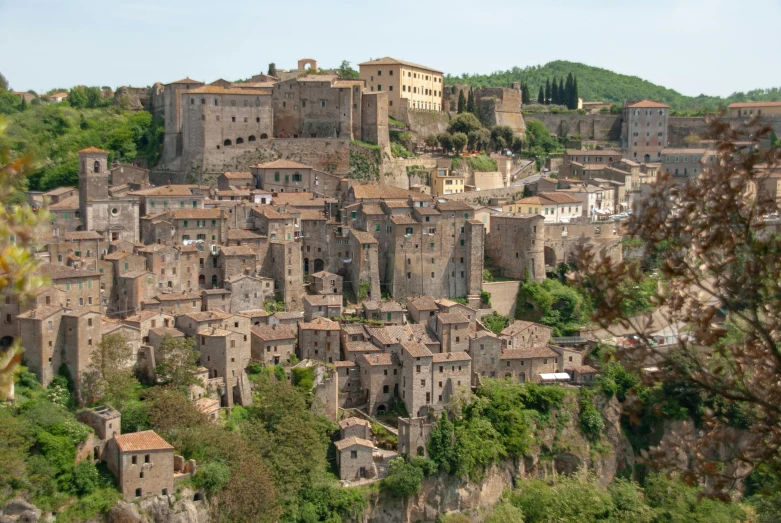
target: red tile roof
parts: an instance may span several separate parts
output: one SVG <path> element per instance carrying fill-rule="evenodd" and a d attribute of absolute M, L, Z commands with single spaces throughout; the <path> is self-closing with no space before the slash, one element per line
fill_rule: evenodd
<path fill-rule="evenodd" d="M 120 452 L 133 452 L 159 450 L 173 450 L 174 447 L 168 443 L 153 430 L 117 435 L 113 437 L 118 447 Z"/>
<path fill-rule="evenodd" d="M 647 99 L 638 102 L 627 106 L 630 108 L 669 108 L 670 106 L 665 104 Z"/>

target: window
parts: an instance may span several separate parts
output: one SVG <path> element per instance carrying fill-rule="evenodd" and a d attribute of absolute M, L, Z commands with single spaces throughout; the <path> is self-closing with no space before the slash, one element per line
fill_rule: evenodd
<path fill-rule="evenodd" d="M 358 455 L 357 451 L 353 450 L 352 452 L 351 450 L 351 459 L 357 459 Z"/>
<path fill-rule="evenodd" d="M 151 456 L 150 454 L 146 454 L 144 458 L 145 459 L 145 463 L 150 463 L 151 461 Z"/>
<path fill-rule="evenodd" d="M 131 464 L 135 465 L 137 462 L 137 456 L 132 456 L 131 459 Z"/>

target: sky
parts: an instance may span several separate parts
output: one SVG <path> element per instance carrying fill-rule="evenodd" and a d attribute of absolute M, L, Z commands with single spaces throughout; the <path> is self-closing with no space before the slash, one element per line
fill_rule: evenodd
<path fill-rule="evenodd" d="M 781 25 L 781 0 L 653 0 L 497 0 L 465 1 L 398 0 L 391 2 L 344 0 L 221 0 L 112 0 L 0 0 L 0 69 L 15 90 L 42 90 L 76 85 L 141 86 L 171 82 L 187 76 L 202 81 L 243 79 L 266 70 L 270 61 L 280 69 L 294 69 L 299 58 L 315 58 L 321 67 L 336 67 L 345 59 L 355 65 L 368 59 L 389 56 L 427 65 L 451 74 L 483 73 L 562 60 L 580 62 L 640 77 L 688 95 L 724 95 L 757 88 L 781 87 L 778 30 Z"/>

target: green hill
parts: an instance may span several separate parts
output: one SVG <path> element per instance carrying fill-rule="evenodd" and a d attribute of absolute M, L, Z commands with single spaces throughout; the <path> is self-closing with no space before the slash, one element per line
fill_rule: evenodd
<path fill-rule="evenodd" d="M 466 74 L 459 76 L 446 75 L 445 80 L 447 84 L 463 83 L 473 86 L 497 87 L 508 86 L 514 81 L 523 81 L 529 86 L 531 99 L 535 101 L 540 86 L 545 84 L 546 79 L 565 78 L 569 72 L 577 77 L 580 98 L 587 101 L 603 101 L 620 104 L 627 100 L 638 100 L 648 98 L 669 104 L 676 111 L 694 111 L 715 110 L 720 105 L 744 101 L 781 101 L 781 90 L 777 88 L 752 90 L 746 93 L 734 93 L 728 97 L 701 95 L 694 97 L 684 95 L 674 90 L 649 82 L 638 77 L 621 74 L 608 70 L 584 64 L 558 60 L 541 66 L 517 67 L 504 71 L 497 71 L 488 75 Z"/>

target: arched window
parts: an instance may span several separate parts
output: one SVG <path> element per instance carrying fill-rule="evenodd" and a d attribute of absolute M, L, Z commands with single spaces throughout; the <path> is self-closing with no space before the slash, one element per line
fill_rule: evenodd
<path fill-rule="evenodd" d="M 266 133 L 262 133 L 260 136 L 260 139 L 268 139 L 268 135 Z"/>
<path fill-rule="evenodd" d="M 96 160 L 93 164 L 93 172 L 96 173 L 100 173 L 100 162 Z"/>
<path fill-rule="evenodd" d="M 248 138 L 249 143 L 250 142 L 252 142 L 256 141 L 256 137 L 254 135 L 250 135 Z"/>
<path fill-rule="evenodd" d="M 228 140 L 225 140 L 223 145 L 226 146 L 231 146 L 232 144 L 231 140 L 227 139 Z"/>
<path fill-rule="evenodd" d="M 198 281 L 199 285 L 205 285 L 205 275 L 201 274 L 200 273 Z"/>
<path fill-rule="evenodd" d="M 242 144 L 244 143 L 244 139 L 240 137 L 236 139 L 236 144 L 239 145 L 237 144 Z"/>

